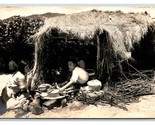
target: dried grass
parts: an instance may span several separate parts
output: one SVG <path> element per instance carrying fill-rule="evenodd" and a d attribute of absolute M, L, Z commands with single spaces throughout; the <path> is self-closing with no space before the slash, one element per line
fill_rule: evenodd
<path fill-rule="evenodd" d="M 45 36 L 50 36 L 52 29 L 57 29 L 58 34 L 64 33 L 64 34 L 68 35 L 72 34 L 73 37 L 76 37 L 80 39 L 93 39 L 96 34 L 97 33 L 102 34 L 104 30 L 105 31 L 109 34 L 109 43 L 110 41 L 115 52 L 115 53 L 119 54 L 123 59 L 127 59 L 131 57 L 131 49 L 133 48 L 133 44 L 138 42 L 143 38 L 146 33 L 147 35 L 148 28 L 153 25 L 153 19 L 149 16 L 142 13 L 135 13 L 137 14 L 131 13 L 123 13 L 119 11 L 115 12 L 111 12 L 105 11 L 107 12 L 95 11 L 89 11 L 87 12 L 77 13 L 64 16 L 55 17 L 55 18 L 46 19 L 45 21 L 45 25 L 40 29 L 38 33 L 33 36 L 34 40 L 39 42 L 43 42 Z"/>

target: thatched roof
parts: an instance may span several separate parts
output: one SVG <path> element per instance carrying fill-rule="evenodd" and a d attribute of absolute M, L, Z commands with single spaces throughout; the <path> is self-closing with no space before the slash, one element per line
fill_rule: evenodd
<path fill-rule="evenodd" d="M 56 17 L 48 19 L 45 20 L 45 25 L 40 29 L 38 33 L 32 37 L 36 39 L 34 40 L 42 42 L 40 38 L 46 35 L 50 35 L 51 31 L 51 29 L 58 29 L 58 33 L 72 34 L 80 39 L 86 39 L 84 38 L 91 39 L 95 37 L 93 36 L 97 33 L 102 34 L 104 30 L 108 33 L 108 37 L 110 43 L 111 42 L 115 52 L 120 55 L 123 59 L 127 59 L 131 57 L 131 50 L 133 47 L 133 43 L 138 43 L 144 36 L 148 31 L 148 28 L 153 25 L 153 19 L 148 15 L 140 13 L 123 13 L 119 11 L 115 12 L 109 12 L 94 11 L 90 11 L 86 12 L 78 13 L 62 16 Z"/>

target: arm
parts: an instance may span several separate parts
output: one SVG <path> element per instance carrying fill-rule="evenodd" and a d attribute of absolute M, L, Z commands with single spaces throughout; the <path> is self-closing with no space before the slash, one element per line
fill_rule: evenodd
<path fill-rule="evenodd" d="M 62 92 L 71 85 L 75 83 L 71 80 L 66 84 L 66 85 L 59 89 L 60 92 Z"/>
<path fill-rule="evenodd" d="M 59 89 L 60 92 L 62 92 L 71 85 L 75 83 L 76 83 L 76 82 L 78 79 L 78 75 L 76 71 L 77 70 L 73 70 L 72 76 L 70 80 L 66 85 Z"/>

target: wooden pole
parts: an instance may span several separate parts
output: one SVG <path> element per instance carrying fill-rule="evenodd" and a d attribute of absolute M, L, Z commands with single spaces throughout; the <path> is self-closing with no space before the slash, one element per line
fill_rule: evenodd
<path fill-rule="evenodd" d="M 97 77 L 99 77 L 100 69 L 101 68 L 100 65 L 100 42 L 99 35 L 96 36 L 97 46 L 97 63 L 96 61 L 97 66 L 96 64 L 97 70 Z"/>

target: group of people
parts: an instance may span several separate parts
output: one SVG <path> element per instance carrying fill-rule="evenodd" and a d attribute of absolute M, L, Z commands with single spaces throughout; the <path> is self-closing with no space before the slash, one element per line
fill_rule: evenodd
<path fill-rule="evenodd" d="M 29 87 L 29 84 L 26 82 L 28 81 L 26 75 L 28 74 L 26 73 L 25 72 L 26 66 L 27 66 L 25 62 L 23 61 L 22 60 L 20 65 L 18 65 L 13 61 L 10 60 L 9 64 L 9 68 L 13 73 L 8 82 L 2 93 L 3 93 L 2 98 L 3 96 L 3 101 L 5 101 L 5 103 L 10 102 L 8 101 L 11 97 L 11 99 L 14 99 L 14 103 L 12 107 L 12 103 L 11 101 L 11 106 L 10 108 L 9 103 L 7 108 L 10 109 L 14 107 L 17 105 L 22 106 L 21 103 L 23 103 L 23 99 L 26 103 L 27 98 L 29 98 L 31 96 L 28 92 L 30 91 L 27 91 Z M 68 68 L 71 73 L 72 71 L 72 74 L 69 81 L 67 81 L 67 82 L 63 87 L 59 88 L 59 92 L 61 93 L 67 88 L 71 86 L 76 84 L 80 86 L 80 85 L 82 86 L 86 85 L 87 81 L 88 81 L 89 77 L 88 73 L 85 70 L 85 66 L 84 61 L 78 61 L 73 58 L 68 61 Z M 18 93 L 22 93 L 24 92 L 29 94 L 29 96 L 22 96 L 22 99 L 20 100 L 16 98 L 22 95 Z M 32 81 L 32 79 L 33 78 L 28 78 L 30 79 L 30 85 Z"/>

